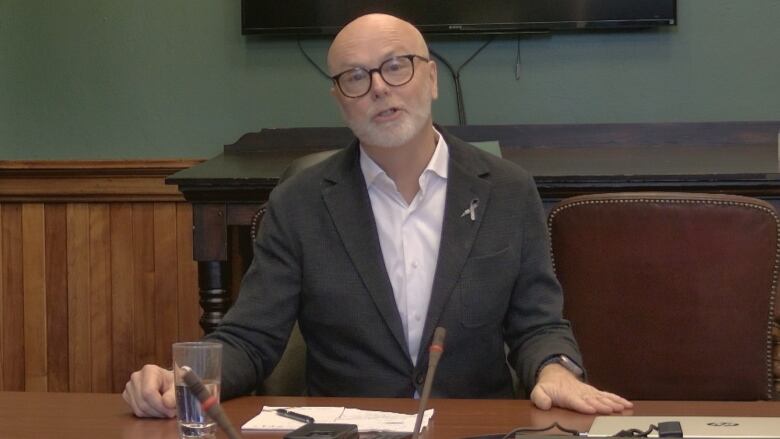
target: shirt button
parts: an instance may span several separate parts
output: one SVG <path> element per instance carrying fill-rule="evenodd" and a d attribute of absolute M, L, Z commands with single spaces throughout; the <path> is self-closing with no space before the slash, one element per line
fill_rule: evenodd
<path fill-rule="evenodd" d="M 421 316 L 419 314 L 415 314 L 414 317 L 415 320 L 419 322 L 421 320 Z"/>
<path fill-rule="evenodd" d="M 411 265 L 414 269 L 418 268 L 418 263 L 415 261 L 413 261 Z"/>

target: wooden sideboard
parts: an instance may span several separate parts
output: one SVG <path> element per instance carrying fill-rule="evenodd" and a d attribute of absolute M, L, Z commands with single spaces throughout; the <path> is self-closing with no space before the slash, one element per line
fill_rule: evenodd
<path fill-rule="evenodd" d="M 545 206 L 549 208 L 562 198 L 587 193 L 626 191 L 671 191 L 732 193 L 762 198 L 776 205 L 780 205 L 780 166 L 778 157 L 780 121 L 752 122 L 635 124 L 472 126 L 444 127 L 450 132 L 468 141 L 498 141 L 504 158 L 520 164 L 534 176 Z M 200 325 L 208 332 L 213 329 L 230 306 L 230 283 L 231 247 L 238 244 L 229 238 L 231 228 L 248 225 L 257 209 L 265 201 L 284 170 L 293 160 L 306 154 L 346 146 L 352 137 L 347 128 L 295 128 L 291 129 L 268 129 L 243 135 L 235 144 L 225 146 L 223 153 L 205 162 L 170 176 L 166 181 L 175 185 L 193 205 L 194 240 L 194 258 L 198 263 L 200 298 L 204 310 Z"/>

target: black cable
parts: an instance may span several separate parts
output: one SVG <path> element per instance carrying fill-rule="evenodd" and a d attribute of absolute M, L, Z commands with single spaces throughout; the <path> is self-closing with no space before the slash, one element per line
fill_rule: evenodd
<path fill-rule="evenodd" d="M 517 36 L 516 55 L 516 65 L 515 76 L 516 80 L 519 80 L 521 76 L 521 63 L 520 42 L 520 35 Z"/>
<path fill-rule="evenodd" d="M 451 73 L 454 78 L 455 72 L 453 68 L 449 62 L 442 56 L 432 49 L 429 49 L 429 52 L 443 63 Z"/>
<path fill-rule="evenodd" d="M 487 41 L 481 46 L 463 63 L 457 69 L 453 69 L 451 65 L 439 54 L 432 50 L 429 50 L 432 55 L 441 60 L 451 73 L 454 81 L 455 86 L 456 102 L 458 114 L 459 125 L 466 125 L 466 120 L 465 107 L 463 101 L 463 97 L 462 88 L 460 82 L 460 71 L 471 61 L 486 47 L 494 40 L 494 36 L 491 35 Z"/>
<path fill-rule="evenodd" d="M 472 60 L 488 45 L 494 40 L 494 36 L 491 35 L 488 40 L 473 53 L 457 70 L 457 75 L 459 75 L 462 68 L 464 67 Z"/>
<path fill-rule="evenodd" d="M 556 428 L 561 431 L 569 434 L 573 436 L 580 436 L 583 434 L 577 430 L 567 428 L 562 426 L 556 422 L 546 427 L 535 428 L 525 427 L 516 428 L 502 436 L 500 435 L 489 435 L 476 437 L 472 439 L 483 439 L 487 438 L 496 439 L 509 439 L 514 436 L 535 433 L 544 432 Z M 612 437 L 628 437 L 643 438 L 647 437 L 654 431 L 658 431 L 658 427 L 651 424 L 648 429 L 644 431 L 637 429 L 629 429 L 620 431 L 614 434 Z"/>
<path fill-rule="evenodd" d="M 508 439 L 516 435 L 522 435 L 528 433 L 534 433 L 547 431 L 556 428 L 561 431 L 568 433 L 573 436 L 579 436 L 581 433 L 577 430 L 566 428 L 562 426 L 556 422 L 555 422 L 547 427 L 537 428 L 530 428 L 524 427 L 516 428 L 504 435 L 502 439 Z"/>
<path fill-rule="evenodd" d="M 659 430 L 657 426 L 651 424 L 648 429 L 644 431 L 634 428 L 620 431 L 615 434 L 614 437 L 648 437 L 651 432 Z"/>
<path fill-rule="evenodd" d="M 450 72 L 454 80 L 455 76 L 455 71 L 450 63 L 441 55 L 432 49 L 429 49 L 429 52 L 435 57 L 439 60 L 441 61 L 441 63 L 445 65 Z"/>
<path fill-rule="evenodd" d="M 452 66 L 444 57 L 433 50 L 429 48 L 429 52 L 434 56 L 441 61 L 450 72 L 454 82 L 456 99 L 456 106 L 458 114 L 459 125 L 464 125 L 465 123 L 464 116 L 460 116 L 463 114 L 461 93 L 460 83 L 457 75 L 455 70 Z"/>
<path fill-rule="evenodd" d="M 327 79 L 327 80 L 331 81 L 331 77 L 308 55 L 302 46 L 300 36 L 297 36 L 296 40 L 298 48 L 307 61 L 319 71 L 321 75 Z"/>

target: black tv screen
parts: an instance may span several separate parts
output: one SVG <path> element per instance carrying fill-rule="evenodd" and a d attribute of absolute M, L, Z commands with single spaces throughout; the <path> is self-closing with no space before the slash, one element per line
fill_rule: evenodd
<path fill-rule="evenodd" d="M 401 17 L 414 24 L 423 32 L 429 34 L 490 33 L 494 34 L 586 29 L 640 28 L 676 24 L 676 0 L 383 0 L 242 0 L 242 34 L 333 35 L 348 22 L 361 15 L 372 12 L 385 12 Z"/>

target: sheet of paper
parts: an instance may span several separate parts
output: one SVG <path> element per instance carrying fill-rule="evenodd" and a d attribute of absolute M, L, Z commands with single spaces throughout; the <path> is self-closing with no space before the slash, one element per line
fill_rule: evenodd
<path fill-rule="evenodd" d="M 242 430 L 253 431 L 277 431 L 294 430 L 305 424 L 301 422 L 280 416 L 276 413 L 276 409 L 283 408 L 312 417 L 319 423 L 335 423 L 356 424 L 359 431 L 409 432 L 413 431 L 416 418 L 415 414 L 406 414 L 389 412 L 365 410 L 341 407 L 263 407 L 261 412 L 242 426 Z M 424 412 L 422 427 L 426 427 L 434 412 L 433 408 Z"/>
<path fill-rule="evenodd" d="M 261 412 L 242 426 L 242 430 L 264 430 L 268 431 L 281 430 L 294 430 L 302 426 L 302 422 L 281 416 L 276 413 L 277 409 L 282 408 L 314 418 L 317 423 L 332 423 L 334 419 L 338 419 L 346 408 L 342 407 L 262 407 Z"/>

